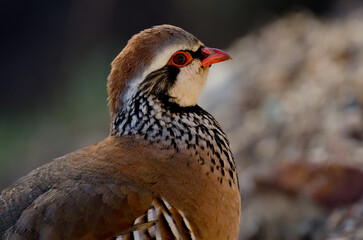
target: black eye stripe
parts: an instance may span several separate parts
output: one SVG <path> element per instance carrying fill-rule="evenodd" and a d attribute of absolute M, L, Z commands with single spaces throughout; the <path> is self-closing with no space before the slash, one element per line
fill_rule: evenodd
<path fill-rule="evenodd" d="M 206 46 L 200 46 L 198 50 L 194 52 L 189 50 L 186 51 L 189 52 L 194 59 L 196 58 L 202 60 L 206 58 L 206 57 L 204 54 L 203 56 L 202 49 L 203 48 Z"/>

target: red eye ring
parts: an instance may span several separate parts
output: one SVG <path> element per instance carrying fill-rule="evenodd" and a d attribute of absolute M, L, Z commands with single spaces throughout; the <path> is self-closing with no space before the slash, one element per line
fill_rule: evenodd
<path fill-rule="evenodd" d="M 173 55 L 170 59 L 168 63 L 168 65 L 172 65 L 180 68 L 185 66 L 192 61 L 193 58 L 189 52 L 181 51 L 177 51 L 177 52 L 173 54 Z"/>

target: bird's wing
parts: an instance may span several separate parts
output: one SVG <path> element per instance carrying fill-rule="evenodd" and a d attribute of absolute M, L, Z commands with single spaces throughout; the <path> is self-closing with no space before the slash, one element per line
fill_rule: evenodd
<path fill-rule="evenodd" d="M 129 228 L 136 218 L 144 214 L 151 206 L 153 194 L 148 188 L 137 183 L 130 178 L 123 170 L 130 167 L 127 159 L 140 161 L 140 154 L 134 154 L 134 158 L 129 157 L 130 153 L 126 144 L 120 144 L 110 137 L 105 140 L 57 159 L 33 171 L 25 177 L 21 178 L 8 188 L 3 190 L 0 196 L 0 238 L 19 239 L 102 239 L 115 236 Z"/>
<path fill-rule="evenodd" d="M 149 192 L 129 184 L 121 186 L 114 184 L 104 184 L 98 185 L 82 183 L 76 186 L 61 188 L 52 188 L 48 190 L 35 199 L 21 214 L 13 225 L 5 232 L 5 239 L 106 239 L 117 236 L 118 240 L 131 239 L 196 239 L 189 222 L 182 211 L 172 206 L 162 197 L 154 196 Z"/>
<path fill-rule="evenodd" d="M 41 195 L 26 208 L 13 226 L 10 227 L 5 234 L 5 238 L 14 239 L 106 239 L 115 236 L 128 229 L 134 220 L 138 217 L 144 214 L 146 210 L 150 207 L 152 199 L 151 193 L 133 186 L 120 186 L 112 184 L 99 185 L 85 184 L 81 184 L 77 186 L 60 189 L 51 189 Z"/>

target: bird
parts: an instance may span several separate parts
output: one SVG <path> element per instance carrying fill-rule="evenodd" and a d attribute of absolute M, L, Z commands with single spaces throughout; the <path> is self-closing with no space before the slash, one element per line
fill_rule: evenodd
<path fill-rule="evenodd" d="M 213 116 L 199 106 L 197 101 L 204 85 L 211 65 L 231 59 L 224 51 L 206 46 L 192 34 L 178 27 L 165 24 L 152 27 L 133 35 L 119 55 L 113 60 L 107 82 L 108 100 L 111 119 L 109 136 L 102 141 L 55 159 L 23 176 L 1 192 L 0 201 L 0 239 L 118 239 L 238 239 L 239 224 L 241 211 L 241 200 L 236 166 L 227 136 Z"/>

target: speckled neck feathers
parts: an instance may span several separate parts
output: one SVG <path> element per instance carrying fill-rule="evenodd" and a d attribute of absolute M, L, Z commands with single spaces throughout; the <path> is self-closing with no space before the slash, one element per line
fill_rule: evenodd
<path fill-rule="evenodd" d="M 212 116 L 197 105 L 192 107 L 181 107 L 165 99 L 160 99 L 150 94 L 145 94 L 140 91 L 119 111 L 112 124 L 112 135 L 118 136 L 131 135 L 145 140 L 161 149 L 173 149 L 176 151 L 185 151 L 194 156 L 198 156 L 197 160 L 201 165 L 208 164 L 210 173 L 220 172 L 217 177 L 220 182 L 227 181 L 230 186 L 237 183 L 234 160 L 229 145 L 228 139 L 217 122 Z"/>

